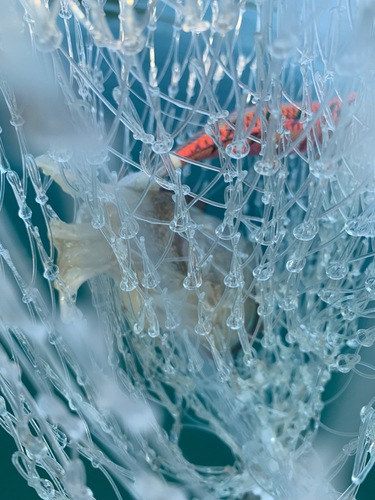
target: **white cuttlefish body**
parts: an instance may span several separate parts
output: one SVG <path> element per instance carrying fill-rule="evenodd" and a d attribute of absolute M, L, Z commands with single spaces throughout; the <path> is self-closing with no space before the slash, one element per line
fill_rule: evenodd
<path fill-rule="evenodd" d="M 189 271 L 189 253 L 193 251 L 187 233 L 172 232 L 170 223 L 174 217 L 175 205 L 170 192 L 161 189 L 156 182 L 150 183 L 147 175 L 140 171 L 128 175 L 114 185 L 98 183 L 98 188 L 106 194 L 105 210 L 106 228 L 95 229 L 92 224 L 92 213 L 84 202 L 80 207 L 75 222 L 68 224 L 58 219 L 51 219 L 50 224 L 54 245 L 58 252 L 57 264 L 59 273 L 56 285 L 60 293 L 60 308 L 62 320 L 68 323 L 71 319 L 71 312 L 75 307 L 67 297 L 67 293 L 74 299 L 79 288 L 85 281 L 107 272 L 123 290 L 124 262 L 119 262 L 119 252 L 127 260 L 129 280 L 133 276 L 134 288 L 121 291 L 126 316 L 132 327 L 137 324 L 141 308 L 146 298 L 152 298 L 151 304 L 159 325 L 164 328 L 167 319 L 166 298 L 179 321 L 178 329 L 193 332 L 199 322 L 198 311 L 199 300 L 204 301 L 204 310 L 209 319 L 208 328 L 214 335 L 218 334 L 228 341 L 229 334 L 234 337 L 230 344 L 238 342 L 236 331 L 227 329 L 225 322 L 230 313 L 236 289 L 226 289 L 224 278 L 228 274 L 232 256 L 232 246 L 218 242 L 212 254 L 200 270 L 202 284 L 193 289 L 187 289 L 183 286 Z M 195 226 L 194 241 L 197 258 L 201 259 L 209 250 L 216 239 L 215 229 L 222 221 L 193 206 L 188 212 Z M 65 182 L 56 163 L 47 154 L 35 159 L 38 167 L 57 182 L 64 191 L 72 196 L 76 194 Z M 118 199 L 124 199 L 129 212 L 124 217 L 132 217 L 138 227 L 134 238 L 122 239 L 118 236 L 122 226 L 119 214 Z M 246 310 L 246 316 L 255 317 L 254 303 L 249 301 Z M 75 181 L 74 175 L 68 171 L 64 176 L 73 187 Z M 111 244 L 108 240 L 108 229 L 116 241 Z M 224 294 L 226 299 L 217 307 Z"/>

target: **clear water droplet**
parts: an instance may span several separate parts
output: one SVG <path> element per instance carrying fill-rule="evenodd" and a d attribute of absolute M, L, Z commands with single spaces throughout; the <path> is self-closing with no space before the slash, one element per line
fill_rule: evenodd
<path fill-rule="evenodd" d="M 294 260 L 289 260 L 286 265 L 286 268 L 289 272 L 294 273 L 298 273 L 302 271 L 305 266 L 306 262 L 306 259 L 292 259 Z"/>
<path fill-rule="evenodd" d="M 274 271 L 274 267 L 271 264 L 267 263 L 268 264 L 257 266 L 253 271 L 253 276 L 259 281 L 266 281 L 272 276 Z"/>
<path fill-rule="evenodd" d="M 257 161 L 254 166 L 254 170 L 259 174 L 267 177 L 276 174 L 279 169 L 280 169 L 281 165 L 281 164 L 280 160 L 271 160 L 273 161 L 261 159 L 263 160 L 261 160 Z"/>
<path fill-rule="evenodd" d="M 330 279 L 335 280 L 340 280 L 344 278 L 347 274 L 349 269 L 347 265 L 343 264 L 336 263 L 331 265 L 326 269 L 326 274 Z"/>
<path fill-rule="evenodd" d="M 313 221 L 308 221 L 302 223 L 296 227 L 294 228 L 293 233 L 294 237 L 299 240 L 302 241 L 309 241 L 313 239 L 317 234 L 319 230 L 319 228 L 318 224 Z"/>

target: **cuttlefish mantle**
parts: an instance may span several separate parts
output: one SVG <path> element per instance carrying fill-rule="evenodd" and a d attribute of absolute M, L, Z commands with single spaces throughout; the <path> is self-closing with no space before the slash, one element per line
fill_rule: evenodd
<path fill-rule="evenodd" d="M 224 279 L 228 272 L 232 256 L 232 249 L 221 244 L 217 245 L 212 255 L 201 269 L 202 284 L 195 290 L 184 287 L 189 269 L 189 253 L 193 252 L 187 235 L 171 231 L 170 224 L 175 214 L 175 203 L 172 198 L 172 193 L 161 189 L 156 182 L 150 183 L 148 176 L 141 171 L 128 175 L 114 185 L 98 183 L 98 190 L 104 194 L 105 227 L 95 229 L 92 224 L 92 212 L 86 202 L 81 203 L 74 223 L 66 223 L 58 219 L 51 219 L 50 224 L 53 244 L 57 250 L 57 265 L 60 271 L 55 285 L 59 292 L 60 313 L 63 322 L 72 321 L 72 302 L 83 283 L 104 273 L 108 273 L 121 290 L 123 305 L 126 317 L 132 328 L 138 323 L 146 299 L 150 305 L 159 325 L 164 327 L 168 318 L 166 307 L 166 297 L 179 319 L 179 327 L 193 332 L 199 322 L 198 314 L 201 313 L 204 298 L 204 312 L 209 318 L 207 325 L 223 329 L 233 301 L 232 290 L 226 291 Z M 193 206 L 189 212 L 196 228 L 194 239 L 196 256 L 199 260 L 208 252 L 216 238 L 215 229 L 222 221 Z M 77 194 L 73 189 L 77 184 L 74 174 L 69 171 L 63 173 L 69 184 L 65 181 L 56 162 L 46 155 L 36 158 L 37 166 L 71 196 Z M 131 218 L 137 229 L 133 238 L 123 239 L 119 237 L 124 217 Z M 133 285 L 124 290 L 124 266 L 127 266 L 128 277 L 133 279 Z M 256 314 L 252 304 L 247 313 Z M 225 292 L 228 300 L 221 301 Z M 147 318 L 144 325 L 147 330 Z"/>

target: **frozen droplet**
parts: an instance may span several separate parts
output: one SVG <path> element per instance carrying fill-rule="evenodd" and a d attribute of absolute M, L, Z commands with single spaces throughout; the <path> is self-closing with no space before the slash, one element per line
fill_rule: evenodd
<path fill-rule="evenodd" d="M 192 15 L 186 15 L 183 23 L 182 26 L 183 31 L 188 32 L 202 33 L 208 30 L 210 26 L 210 22 L 204 21 Z"/>
<path fill-rule="evenodd" d="M 297 338 L 298 338 L 296 333 L 291 331 L 290 331 L 286 334 L 285 338 L 286 342 L 290 344 L 296 342 Z"/>
<path fill-rule="evenodd" d="M 231 216 L 226 216 L 224 219 L 223 223 L 219 224 L 215 230 L 215 234 L 221 239 L 224 240 L 228 240 L 232 239 L 236 232 L 236 229 L 234 223 L 234 218 L 230 217 Z"/>
<path fill-rule="evenodd" d="M 187 367 L 188 371 L 191 373 L 195 373 L 199 372 L 202 368 L 203 366 L 203 362 L 201 358 L 198 359 L 200 359 L 200 363 L 199 365 L 191 361 L 188 362 Z"/>
<path fill-rule="evenodd" d="M 155 338 L 159 336 L 160 330 L 153 325 L 154 326 L 149 327 L 147 331 L 148 335 L 152 338 Z"/>
<path fill-rule="evenodd" d="M 294 228 L 293 233 L 294 237 L 298 240 L 303 241 L 309 241 L 313 239 L 316 235 L 318 233 L 319 227 L 317 223 L 311 220 L 302 223 L 296 227 Z"/>
<path fill-rule="evenodd" d="M 117 87 L 114 88 L 112 92 L 112 96 L 114 100 L 117 104 L 119 104 L 121 97 L 122 91 L 121 93 L 121 88 L 117 86 Z"/>
<path fill-rule="evenodd" d="M 368 405 L 366 405 L 362 407 L 360 411 L 360 417 L 362 421 L 363 423 L 367 417 L 370 413 L 374 413 L 374 409 L 370 406 Z"/>
<path fill-rule="evenodd" d="M 360 362 L 361 358 L 358 354 L 340 354 L 337 358 L 336 365 L 337 363 L 337 370 L 342 373 L 346 373 L 350 372 L 355 365 Z"/>
<path fill-rule="evenodd" d="M 266 176 L 271 176 L 277 173 L 281 166 L 281 164 L 280 160 L 274 159 L 276 160 L 267 160 L 263 159 L 258 161 L 257 161 L 254 166 L 254 170 L 259 174 L 268 177 Z"/>
<path fill-rule="evenodd" d="M 23 126 L 25 122 L 21 115 L 17 115 L 15 114 L 10 121 L 11 125 L 15 127 L 15 128 L 19 128 Z"/>
<path fill-rule="evenodd" d="M 160 154 L 164 154 L 169 152 L 172 150 L 174 142 L 171 136 L 170 136 L 166 134 L 165 135 L 162 140 L 158 140 L 152 143 L 152 149 L 155 153 Z"/>
<path fill-rule="evenodd" d="M 330 279 L 335 280 L 340 280 L 344 278 L 347 274 L 349 269 L 347 265 L 343 264 L 336 263 L 331 265 L 326 269 L 326 274 Z"/>
<path fill-rule="evenodd" d="M 263 204 L 268 205 L 272 199 L 272 192 L 268 191 L 266 192 L 264 192 L 261 199 L 263 203 Z"/>
<path fill-rule="evenodd" d="M 183 285 L 186 290 L 191 290 L 198 289 L 202 284 L 202 276 L 200 270 L 197 270 L 197 271 L 189 273 L 187 277 L 183 280 Z"/>
<path fill-rule="evenodd" d="M 102 149 L 95 152 L 91 154 L 87 157 L 87 160 L 90 165 L 96 166 L 100 166 L 108 162 L 110 158 L 106 149 Z"/>
<path fill-rule="evenodd" d="M 47 195 L 43 192 L 41 192 L 41 193 L 37 195 L 35 199 L 37 203 L 43 206 L 44 205 L 47 203 L 48 199 Z"/>
<path fill-rule="evenodd" d="M 197 335 L 205 336 L 209 334 L 212 328 L 212 327 L 211 323 L 207 321 L 202 321 L 204 322 L 201 322 L 196 325 L 194 330 Z"/>
<path fill-rule="evenodd" d="M 274 334 L 270 333 L 264 335 L 261 341 L 261 344 L 263 348 L 267 349 L 274 346 L 276 342 L 276 337 Z"/>
<path fill-rule="evenodd" d="M 153 274 L 149 273 L 148 273 L 144 275 L 141 282 L 143 287 L 147 289 L 153 289 L 157 287 L 160 282 L 160 278 L 156 279 L 155 278 Z"/>
<path fill-rule="evenodd" d="M 244 364 L 247 366 L 253 366 L 257 358 L 257 353 L 255 349 L 251 347 L 248 352 L 244 353 L 243 360 Z"/>
<path fill-rule="evenodd" d="M 120 283 L 120 289 L 124 291 L 129 292 L 133 291 L 136 287 L 138 283 L 138 281 L 136 278 L 131 280 L 129 276 L 124 276 Z"/>
<path fill-rule="evenodd" d="M 257 243 L 261 244 L 266 246 L 275 244 L 278 240 L 280 233 L 277 233 L 275 228 L 274 221 L 270 221 L 270 223 L 265 224 L 258 230 L 254 233 L 254 237 Z"/>
<path fill-rule="evenodd" d="M 72 16 L 72 12 L 66 5 L 62 6 L 59 12 L 59 16 L 63 19 L 69 20 Z"/>
<path fill-rule="evenodd" d="M 350 305 L 349 304 L 345 304 L 341 307 L 340 311 L 342 316 L 345 321 L 349 322 L 354 320 L 357 316 L 357 314 L 352 309 Z"/>
<path fill-rule="evenodd" d="M 285 311 L 291 311 L 295 309 L 296 309 L 297 305 L 296 298 L 294 297 L 288 297 L 279 301 L 279 308 Z"/>
<path fill-rule="evenodd" d="M 45 268 L 43 275 L 46 279 L 51 281 L 55 279 L 57 276 L 59 272 L 59 270 L 58 266 L 54 264 L 50 264 L 49 266 Z"/>
<path fill-rule="evenodd" d="M 321 289 L 320 291 L 319 289 L 318 295 L 321 300 L 329 304 L 330 304 L 336 300 L 337 298 L 337 293 L 331 290 L 327 289 Z"/>
<path fill-rule="evenodd" d="M 143 50 L 145 44 L 146 38 L 142 33 L 123 37 L 121 45 L 121 50 L 128 56 L 133 56 L 139 53 Z"/>
<path fill-rule="evenodd" d="M 25 202 L 20 208 L 18 212 L 18 216 L 23 220 L 26 221 L 32 218 L 32 212 L 31 210 Z"/>
<path fill-rule="evenodd" d="M 240 329 L 243 325 L 243 321 L 244 323 L 243 317 L 239 317 L 233 314 L 232 314 L 227 318 L 226 323 L 227 327 L 233 330 L 236 330 Z"/>
<path fill-rule="evenodd" d="M 174 330 L 181 324 L 181 320 L 179 316 L 175 314 L 170 314 L 172 315 L 168 316 L 165 322 L 165 328 L 168 330 Z"/>
<path fill-rule="evenodd" d="M 259 281 L 266 281 L 272 276 L 274 271 L 274 267 L 271 264 L 267 263 L 268 264 L 257 266 L 253 271 L 253 276 Z"/>
<path fill-rule="evenodd" d="M 306 263 L 306 259 L 292 259 L 287 262 L 286 267 L 287 270 L 292 273 L 299 273 L 304 268 Z"/>
<path fill-rule="evenodd" d="M 134 217 L 128 217 L 125 222 L 121 225 L 121 227 L 119 231 L 119 236 L 123 239 L 131 239 L 135 237 L 137 235 L 139 230 L 139 226 L 137 222 Z"/>
<path fill-rule="evenodd" d="M 94 229 L 101 229 L 105 224 L 105 215 L 103 210 L 99 207 L 95 209 L 94 208 L 92 215 L 92 219 L 91 224 Z"/>
<path fill-rule="evenodd" d="M 141 131 L 137 132 L 139 133 L 135 132 L 133 136 L 135 140 L 139 140 L 143 142 L 145 144 L 153 144 L 153 143 L 155 140 L 154 136 L 151 134 L 146 134 L 145 132 L 141 133 L 140 133 Z"/>
<path fill-rule="evenodd" d="M 346 222 L 344 228 L 347 233 L 352 236 L 359 236 L 360 219 L 356 218 L 358 219 L 353 219 Z"/>
<path fill-rule="evenodd" d="M 359 345 L 366 347 L 371 347 L 375 341 L 375 330 L 371 328 L 367 330 L 363 329 L 358 330 L 356 337 L 356 339 Z"/>
<path fill-rule="evenodd" d="M 273 313 L 273 302 L 271 301 L 259 305 L 257 309 L 257 312 L 260 317 L 266 317 Z"/>
<path fill-rule="evenodd" d="M 191 224 L 189 213 L 186 206 L 185 196 L 190 192 L 190 187 L 181 184 L 181 170 L 177 168 L 176 173 L 176 180 L 175 193 L 172 198 L 175 203 L 174 216 L 173 220 L 169 224 L 171 231 L 176 232 L 183 232 L 187 231 Z"/>
<path fill-rule="evenodd" d="M 58 163 L 63 163 L 67 162 L 72 158 L 73 154 L 71 150 L 64 148 L 54 148 L 49 150 L 49 155 L 52 159 L 53 160 Z"/>
<path fill-rule="evenodd" d="M 244 141 L 238 141 L 227 145 L 225 150 L 227 155 L 232 158 L 237 160 L 243 158 L 244 158 L 249 155 L 250 151 L 250 146 L 247 140 L 242 140 Z"/>

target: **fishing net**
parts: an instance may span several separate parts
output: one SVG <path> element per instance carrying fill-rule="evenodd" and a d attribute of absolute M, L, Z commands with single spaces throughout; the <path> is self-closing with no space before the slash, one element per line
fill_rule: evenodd
<path fill-rule="evenodd" d="M 0 425 L 15 439 L 14 467 L 41 498 L 87 500 L 97 495 L 85 477 L 91 467 L 108 482 L 108 497 L 145 500 L 230 499 L 246 500 L 353 499 L 375 461 L 375 398 L 372 391 L 354 409 L 357 420 L 352 428 L 338 408 L 334 428 L 349 431 L 329 461 L 318 450 L 322 411 L 345 396 L 351 379 L 373 380 L 375 367 L 363 359 L 375 340 L 375 256 L 374 39 L 375 6 L 372 1 L 338 0 L 209 0 L 118 0 L 2 0 L 0 16 L 1 163 L 0 170 Z M 326 385 L 339 372 L 345 380 L 341 390 L 327 398 Z M 343 478 L 341 493 L 330 483 L 349 459 L 351 471 Z M 214 445 L 227 457 L 222 464 Z"/>

